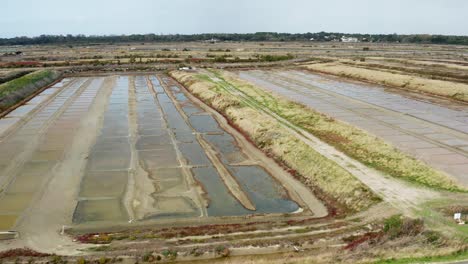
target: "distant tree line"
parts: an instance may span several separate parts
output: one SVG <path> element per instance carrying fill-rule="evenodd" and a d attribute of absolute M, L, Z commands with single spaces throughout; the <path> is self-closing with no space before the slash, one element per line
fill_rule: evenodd
<path fill-rule="evenodd" d="M 287 33 L 263 32 L 256 33 L 236 34 L 224 34 L 220 33 L 206 34 L 194 34 L 190 35 L 174 34 L 167 35 L 147 34 L 94 36 L 78 35 L 43 35 L 36 37 L 28 37 L 0 38 L 0 45 L 12 45 L 69 44 L 67 45 L 78 44 L 119 43 L 142 42 L 175 42 L 206 41 L 212 40 L 221 41 L 309 41 L 312 39 L 315 41 L 339 41 L 343 36 L 354 37 L 363 42 L 417 43 L 436 44 L 449 44 L 468 45 L 468 36 L 430 35 L 415 35 L 383 34 L 352 34 L 324 32 L 312 33 L 299 33 L 295 34 Z"/>

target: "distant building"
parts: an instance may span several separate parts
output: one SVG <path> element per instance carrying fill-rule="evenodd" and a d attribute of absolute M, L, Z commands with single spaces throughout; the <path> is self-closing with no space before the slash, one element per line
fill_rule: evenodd
<path fill-rule="evenodd" d="M 353 37 L 349 37 L 343 36 L 341 39 L 342 42 L 349 43 L 355 43 L 360 41 L 357 38 Z"/>
<path fill-rule="evenodd" d="M 213 39 L 203 41 L 209 43 L 214 44 L 220 41 L 217 39 L 211 38 Z"/>

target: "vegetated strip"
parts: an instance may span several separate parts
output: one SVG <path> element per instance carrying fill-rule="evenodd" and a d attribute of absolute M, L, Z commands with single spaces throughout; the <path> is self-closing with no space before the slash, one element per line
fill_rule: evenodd
<path fill-rule="evenodd" d="M 368 166 L 388 174 L 393 177 L 403 179 L 418 184 L 436 189 L 466 192 L 468 191 L 465 187 L 459 185 L 447 175 L 440 171 L 435 170 L 423 162 L 403 153 L 389 144 L 365 131 L 348 124 L 336 120 L 318 112 L 306 106 L 275 95 L 238 78 L 232 74 L 224 71 L 214 71 L 219 79 L 228 82 L 241 91 L 260 104 L 266 107 L 278 115 L 288 120 L 293 124 L 307 131 L 353 158 Z"/>
<path fill-rule="evenodd" d="M 25 70 L 23 71 L 17 71 L 10 73 L 3 77 L 0 77 L 0 84 L 2 84 L 13 80 L 21 77 L 34 71 L 30 70 Z"/>
<path fill-rule="evenodd" d="M 21 77 L 0 85 L 0 112 L 4 112 L 9 108 L 32 95 L 39 89 L 43 87 L 51 84 L 60 78 L 61 76 L 60 72 L 49 70 L 41 70 L 31 73 L 30 73 Z"/>
<path fill-rule="evenodd" d="M 420 257 L 399 258 L 393 258 L 381 260 L 374 262 L 376 264 L 399 264 L 420 263 L 434 263 L 439 262 L 444 263 L 451 262 L 455 262 L 463 260 L 468 260 L 468 249 L 466 248 L 447 255 L 424 256 Z"/>
<path fill-rule="evenodd" d="M 248 102 L 241 99 L 226 88 L 224 80 L 214 81 L 209 76 L 190 72 L 174 71 L 169 74 L 181 83 L 185 85 L 189 91 L 222 114 L 238 129 L 245 135 L 258 147 L 285 167 L 291 168 L 290 172 L 302 182 L 309 187 L 322 199 L 335 206 L 333 209 L 337 209 L 341 212 L 350 212 L 363 210 L 380 200 L 374 193 L 347 171 L 334 162 L 321 155 L 308 145 L 296 137 L 275 118 L 255 108 L 255 101 Z"/>
<path fill-rule="evenodd" d="M 465 102 L 468 102 L 468 84 L 439 80 L 434 80 L 421 77 L 375 70 L 360 68 L 337 63 L 325 63 L 309 64 L 304 66 L 306 69 L 318 72 L 369 82 L 384 85 L 388 85 L 416 92 L 422 92 L 457 100 Z"/>

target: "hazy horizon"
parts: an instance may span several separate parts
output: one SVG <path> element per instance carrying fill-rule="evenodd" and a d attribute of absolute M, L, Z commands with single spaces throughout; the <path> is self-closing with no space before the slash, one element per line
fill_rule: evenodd
<path fill-rule="evenodd" d="M 241 0 L 233 1 L 199 0 L 135 0 L 131 1 L 119 0 L 104 0 L 98 1 L 86 0 L 70 2 L 55 0 L 5 0 L 1 7 L 0 26 L 0 37 L 7 38 L 25 36 L 80 34 L 89 35 L 168 34 L 233 33 L 278 32 L 286 33 L 329 32 L 375 34 L 423 34 L 468 35 L 468 23 L 465 18 L 468 11 L 468 1 L 460 0 L 420 0 L 406 1 L 402 0 L 386 1 L 358 0 L 350 2 L 341 0 L 317 1 L 295 0 L 287 1 L 261 0 L 253 1 Z"/>

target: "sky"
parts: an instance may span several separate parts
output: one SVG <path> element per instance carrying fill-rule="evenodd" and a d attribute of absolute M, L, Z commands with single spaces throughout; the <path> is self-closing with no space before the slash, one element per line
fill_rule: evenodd
<path fill-rule="evenodd" d="M 256 0 L 73 0 L 0 0 L 0 37 L 33 36 L 44 34 L 83 34 L 87 35 L 136 34 L 154 33 L 159 34 L 232 33 L 279 32 L 300 33 L 325 31 L 350 33 L 421 34 L 468 35 L 468 0 Z"/>

